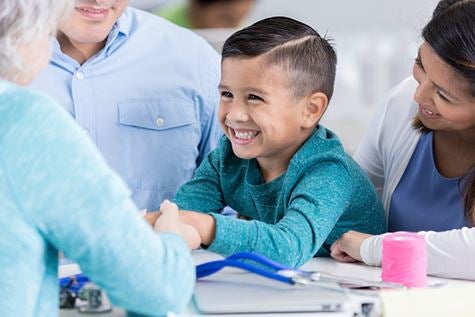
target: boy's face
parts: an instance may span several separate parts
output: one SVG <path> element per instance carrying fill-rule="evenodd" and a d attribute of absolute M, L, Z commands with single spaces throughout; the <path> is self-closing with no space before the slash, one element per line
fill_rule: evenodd
<path fill-rule="evenodd" d="M 285 171 L 291 158 L 308 136 L 308 128 L 304 128 L 305 106 L 305 98 L 296 99 L 293 93 L 288 73 L 280 66 L 267 64 L 263 56 L 252 58 L 225 58 L 222 63 L 222 72 L 220 86 L 220 107 L 218 115 L 222 128 L 232 144 L 234 154 L 243 159 L 257 159 L 261 168 L 279 169 Z"/>

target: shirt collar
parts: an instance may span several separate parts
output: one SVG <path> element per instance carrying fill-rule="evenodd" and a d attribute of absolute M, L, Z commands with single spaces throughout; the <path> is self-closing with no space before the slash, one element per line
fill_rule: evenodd
<path fill-rule="evenodd" d="M 114 25 L 107 39 L 105 46 L 103 50 L 106 54 L 108 56 L 112 54 L 128 37 L 130 33 L 132 26 L 132 17 L 131 10 L 132 9 L 128 8 L 117 21 Z"/>
<path fill-rule="evenodd" d="M 107 56 L 111 55 L 114 51 L 118 49 L 124 41 L 126 41 L 130 33 L 133 26 L 133 15 L 130 8 L 127 8 L 126 10 L 113 26 L 112 29 L 107 38 L 105 46 L 96 56 L 91 57 L 92 60 L 104 54 Z M 56 38 L 52 38 L 52 44 L 53 52 L 52 61 L 58 63 L 66 65 L 73 66 L 71 71 L 74 71 L 81 66 L 71 58 L 63 53 L 62 53 L 59 42 Z"/>

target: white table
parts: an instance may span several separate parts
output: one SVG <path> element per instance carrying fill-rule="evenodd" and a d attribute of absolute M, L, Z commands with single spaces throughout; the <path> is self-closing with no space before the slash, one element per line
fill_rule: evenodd
<path fill-rule="evenodd" d="M 363 279 L 371 281 L 379 281 L 381 269 L 376 267 L 369 267 L 362 264 L 350 263 L 339 263 L 330 258 L 314 258 L 302 267 L 303 269 L 311 271 L 320 271 L 329 273 L 335 275 Z M 374 296 L 363 295 L 355 293 L 349 293 L 350 301 L 350 306 L 348 311 L 333 313 L 318 313 L 318 317 L 333 317 L 354 316 L 354 313 L 360 310 L 361 302 L 378 302 L 378 298 Z M 216 254 L 201 250 L 192 252 L 196 264 L 200 264 L 212 260 L 223 258 Z M 429 277 L 429 283 L 445 282 L 451 285 L 458 284 L 456 285 L 469 284 L 474 285 L 475 282 L 458 280 L 445 279 Z M 310 316 L 315 316 L 315 313 L 299 313 L 287 314 L 266 314 L 262 315 L 256 314 L 240 314 L 239 316 L 245 317 L 256 316 L 295 316 L 299 317 Z M 123 317 L 128 316 L 122 309 L 114 308 L 113 312 L 106 314 L 96 314 L 96 316 Z M 197 311 L 192 302 L 181 316 L 203 316 Z M 86 316 L 74 310 L 61 310 L 60 317 L 73 317 Z M 231 315 L 209 315 L 214 317 L 225 316 L 229 317 Z"/>

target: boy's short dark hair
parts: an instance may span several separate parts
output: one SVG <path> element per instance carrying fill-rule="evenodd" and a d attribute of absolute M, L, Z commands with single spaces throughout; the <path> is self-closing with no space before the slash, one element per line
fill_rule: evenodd
<path fill-rule="evenodd" d="M 238 31 L 229 37 L 224 44 L 222 52 L 222 59 L 229 58 L 251 58 L 266 54 L 270 64 L 277 64 L 289 70 L 290 76 L 289 85 L 296 97 L 303 97 L 314 92 L 324 92 L 329 100 L 332 96 L 335 78 L 337 60 L 335 51 L 327 39 L 322 37 L 313 28 L 299 21 L 285 17 L 272 17 L 257 22 L 250 26 Z"/>

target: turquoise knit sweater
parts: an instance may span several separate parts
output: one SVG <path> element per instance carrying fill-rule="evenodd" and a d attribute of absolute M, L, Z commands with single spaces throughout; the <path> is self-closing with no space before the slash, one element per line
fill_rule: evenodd
<path fill-rule="evenodd" d="M 185 308 L 191 296 L 195 278 L 195 272 L 191 256 L 184 241 L 173 233 L 156 234 L 140 216 L 130 197 L 130 192 L 119 177 L 107 166 L 88 137 L 74 122 L 70 115 L 56 103 L 43 95 L 28 89 L 21 88 L 0 80 L 0 273 L 0 316 L 30 317 L 43 316 L 58 316 L 58 253 L 60 249 L 69 258 L 79 263 L 83 272 L 107 293 L 113 304 L 134 312 L 151 316 L 166 315 L 168 311 L 179 311 Z"/>
<path fill-rule="evenodd" d="M 295 267 L 300 266 L 315 255 L 328 255 L 330 245 L 346 231 L 355 230 L 373 234 L 379 234 L 387 231 L 382 205 L 368 178 L 355 162 L 347 155 L 335 134 L 320 125 L 291 159 L 287 172 L 269 183 L 265 183 L 255 159 L 246 160 L 235 157 L 229 140 L 224 136 L 217 149 L 210 153 L 197 170 L 193 179 L 181 187 L 174 200 L 181 209 L 211 213 L 216 222 L 216 237 L 208 249 L 226 256 L 239 251 L 254 251 L 280 262 Z M 238 219 L 218 214 L 225 206 L 229 206 L 250 220 Z"/>

